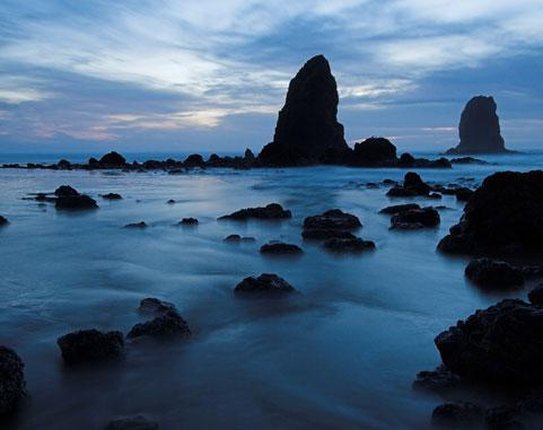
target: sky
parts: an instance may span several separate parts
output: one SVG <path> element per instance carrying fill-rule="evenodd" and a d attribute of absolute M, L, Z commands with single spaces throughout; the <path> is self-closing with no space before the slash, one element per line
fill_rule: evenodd
<path fill-rule="evenodd" d="M 0 5 L 0 152 L 99 152 L 113 149 L 132 152 L 214 151 L 226 153 L 251 148 L 256 152 L 272 139 L 277 113 L 282 107 L 289 82 L 306 60 L 319 53 L 327 56 L 337 81 L 340 100 L 338 118 L 345 126 L 346 140 L 351 144 L 370 136 L 386 136 L 403 150 L 442 150 L 458 144 L 457 127 L 462 108 L 473 95 L 494 95 L 506 145 L 513 149 L 543 149 L 543 86 L 540 79 L 543 68 L 543 0 L 338 0 L 334 1 L 280 0 L 127 0 L 120 2 L 108 0 L 1 0 Z"/>

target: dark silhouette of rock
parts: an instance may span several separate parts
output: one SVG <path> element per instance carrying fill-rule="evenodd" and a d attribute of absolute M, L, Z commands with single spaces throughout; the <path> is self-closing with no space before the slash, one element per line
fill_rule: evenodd
<path fill-rule="evenodd" d="M 304 229 L 302 232 L 302 238 L 310 240 L 324 240 L 333 238 L 346 239 L 356 239 L 356 236 L 350 232 L 346 230 L 341 230 L 329 228 L 314 228 L 310 229 Z"/>
<path fill-rule="evenodd" d="M 0 215 L 0 227 L 9 224 L 9 223 L 8 219 L 3 216 Z"/>
<path fill-rule="evenodd" d="M 351 230 L 362 227 L 362 223 L 360 222 L 359 218 L 354 215 L 344 212 L 339 209 L 331 209 L 321 214 L 307 217 L 304 219 L 303 226 L 304 230 L 320 229 L 325 230 L 329 229 L 336 230 Z"/>
<path fill-rule="evenodd" d="M 177 202 L 173 199 L 169 199 L 167 202 L 167 204 L 174 204 Z"/>
<path fill-rule="evenodd" d="M 172 311 L 176 311 L 176 306 L 172 303 L 168 302 L 155 298 L 146 298 L 141 300 L 138 310 L 139 312 L 148 314 L 163 315 L 168 312 Z"/>
<path fill-rule="evenodd" d="M 285 103 L 279 114 L 273 141 L 264 147 L 258 157 L 259 163 L 266 166 L 292 166 L 323 163 L 323 162 L 340 163 L 349 149 L 345 141 L 343 127 L 337 120 L 337 108 L 339 100 L 337 90 L 336 82 L 331 72 L 330 65 L 324 56 L 318 55 L 306 62 L 294 78 L 290 81 Z"/>
<path fill-rule="evenodd" d="M 148 227 L 148 225 L 143 221 L 139 221 L 141 222 L 136 222 L 127 224 L 123 227 L 125 228 L 132 229 L 143 229 Z"/>
<path fill-rule="evenodd" d="M 256 158 L 253 152 L 248 148 L 247 148 L 244 153 L 244 160 L 249 163 L 255 163 L 253 162 L 257 159 Z"/>
<path fill-rule="evenodd" d="M 277 275 L 264 273 L 257 277 L 248 277 L 242 280 L 234 289 L 234 293 L 241 295 L 257 296 L 261 295 L 268 296 L 281 296 L 292 293 L 296 291 L 287 281 Z"/>
<path fill-rule="evenodd" d="M 179 314 L 176 310 L 168 310 L 161 315 L 156 317 L 152 320 L 134 325 L 127 335 L 128 338 L 132 339 L 144 336 L 159 338 L 183 338 L 185 339 L 191 337 L 191 332 L 187 323 Z"/>
<path fill-rule="evenodd" d="M 410 203 L 406 204 L 394 205 L 386 207 L 380 210 L 379 213 L 392 215 L 410 210 L 417 209 L 421 209 L 420 205 L 418 204 L 413 203 Z"/>
<path fill-rule="evenodd" d="M 160 425 L 156 422 L 150 420 L 142 415 L 135 415 L 137 416 L 120 417 L 115 419 L 111 421 L 106 425 L 105 430 L 158 430 Z"/>
<path fill-rule="evenodd" d="M 372 241 L 366 241 L 358 237 L 348 238 L 332 237 L 324 241 L 323 246 L 327 249 L 334 252 L 341 253 L 353 253 L 376 249 L 375 248 L 375 243 Z"/>
<path fill-rule="evenodd" d="M 528 295 L 529 302 L 537 306 L 543 306 L 543 285 L 540 285 L 532 290 Z"/>
<path fill-rule="evenodd" d="M 61 185 L 54 192 L 55 196 L 60 197 L 72 197 L 79 196 L 80 194 L 77 190 L 72 187 L 68 185 Z"/>
<path fill-rule="evenodd" d="M 205 162 L 203 158 L 200 154 L 191 154 L 184 160 L 183 165 L 186 167 L 203 167 L 205 166 Z"/>
<path fill-rule="evenodd" d="M 229 235 L 222 240 L 225 242 L 233 243 L 248 242 L 254 242 L 257 240 L 253 237 L 243 237 L 237 234 L 232 234 L 230 235 Z"/>
<path fill-rule="evenodd" d="M 371 137 L 359 143 L 356 143 L 348 161 L 348 165 L 357 166 L 371 167 L 394 166 L 398 162 L 396 154 L 396 148 L 388 139 L 381 137 Z"/>
<path fill-rule="evenodd" d="M 484 165 L 491 164 L 486 161 L 476 158 L 468 156 L 464 157 L 453 158 L 450 160 L 451 164 L 461 164 L 480 165 Z"/>
<path fill-rule="evenodd" d="M 490 430 L 522 430 L 526 428 L 519 420 L 519 411 L 516 407 L 508 406 L 501 406 L 497 407 L 491 408 L 485 412 L 485 421 L 486 427 Z"/>
<path fill-rule="evenodd" d="M 468 402 L 450 402 L 437 406 L 432 413 L 432 425 L 451 429 L 480 429 L 482 425 L 484 416 L 482 407 L 476 404 Z"/>
<path fill-rule="evenodd" d="M 455 389 L 461 386 L 462 380 L 459 376 L 447 369 L 444 365 L 440 365 L 434 371 L 422 371 L 418 373 L 416 379 L 413 383 L 413 388 L 417 389 L 430 391 L 440 393 L 444 393 Z"/>
<path fill-rule="evenodd" d="M 427 228 L 435 227 L 439 225 L 440 221 L 440 216 L 438 211 L 432 207 L 425 207 L 425 208 L 405 210 L 393 215 L 391 219 L 391 229 L 398 229 L 409 230 Z"/>
<path fill-rule="evenodd" d="M 70 365 L 84 363 L 92 363 L 113 360 L 122 358 L 124 351 L 124 347 L 123 334 L 119 331 L 101 332 L 94 329 L 82 330 L 70 333 L 58 338 L 57 343 L 60 349 L 65 363 Z"/>
<path fill-rule="evenodd" d="M 13 411 L 17 404 L 24 396 L 25 392 L 24 363 L 15 351 L 9 348 L 0 345 L 0 417 L 5 415 Z"/>
<path fill-rule="evenodd" d="M 447 154 L 468 154 L 491 153 L 503 153 L 508 152 L 505 148 L 503 139 L 500 133 L 499 119 L 496 113 L 497 107 L 493 97 L 477 96 L 471 99 L 466 105 L 461 115 L 459 126 L 459 132 L 460 142 L 458 146 L 447 151 Z"/>
<path fill-rule="evenodd" d="M 189 225 L 196 225 L 199 223 L 198 219 L 191 217 L 187 217 L 189 218 L 183 218 L 179 223 L 179 224 L 188 226 Z"/>
<path fill-rule="evenodd" d="M 443 157 L 435 160 L 432 160 L 424 158 L 414 158 L 411 154 L 407 153 L 403 153 L 398 160 L 397 167 L 406 168 L 451 168 L 452 166 L 449 160 Z"/>
<path fill-rule="evenodd" d="M 300 254 L 304 252 L 298 245 L 292 244 L 276 241 L 272 241 L 263 245 L 262 245 L 260 249 L 260 253 L 265 254 L 271 254 L 276 255 L 289 254 L 289 255 L 296 254 Z"/>
<path fill-rule="evenodd" d="M 102 198 L 108 200 L 121 200 L 122 198 L 122 196 L 120 194 L 116 193 L 108 193 L 103 195 L 102 194 Z"/>
<path fill-rule="evenodd" d="M 506 299 L 484 310 L 479 310 L 465 320 L 436 336 L 435 342 L 445 366 L 453 372 L 469 380 L 484 382 L 509 388 L 524 386 L 536 386 L 543 383 L 543 369 L 541 365 L 543 358 L 543 308 L 518 300 Z"/>
<path fill-rule="evenodd" d="M 117 168 L 126 166 L 126 159 L 120 154 L 114 151 L 113 151 L 104 155 L 100 158 L 99 163 L 100 167 L 115 167 Z"/>
<path fill-rule="evenodd" d="M 230 214 L 219 217 L 219 220 L 228 219 L 233 220 L 237 220 L 241 221 L 251 219 L 250 218 L 267 220 L 286 219 L 293 217 L 289 210 L 285 210 L 280 204 L 276 203 L 272 203 L 262 207 L 248 208 L 239 210 Z"/>
<path fill-rule="evenodd" d="M 428 196 L 431 190 L 430 186 L 424 182 L 418 174 L 414 172 L 407 172 L 404 177 L 404 181 L 402 186 L 394 186 L 387 192 L 387 196 L 392 197 L 407 197 L 424 196 Z"/>
<path fill-rule="evenodd" d="M 65 210 L 80 210 L 97 209 L 98 207 L 96 201 L 87 195 L 83 194 L 79 194 L 75 195 L 62 195 L 57 197 L 55 204 L 56 209 Z"/>
<path fill-rule="evenodd" d="M 464 208 L 464 213 L 459 223 L 450 229 L 450 233 L 440 241 L 438 248 L 441 252 L 477 255 L 488 255 L 527 254 L 537 253 L 543 251 L 543 171 L 538 170 L 525 173 L 513 172 L 500 172 L 487 177 L 471 197 Z"/>
<path fill-rule="evenodd" d="M 71 163 L 68 160 L 62 159 L 58 161 L 57 165 L 58 169 L 63 170 L 70 170 L 72 167 Z"/>
<path fill-rule="evenodd" d="M 463 202 L 467 202 L 471 197 L 474 193 L 474 191 L 468 188 L 464 187 L 461 187 L 457 188 L 455 193 L 456 197 L 457 200 Z"/>
<path fill-rule="evenodd" d="M 478 285 L 485 288 L 504 289 L 520 287 L 524 285 L 524 278 L 521 270 L 514 267 L 503 261 L 492 260 L 487 258 L 481 258 L 470 261 L 465 270 L 465 275 L 469 280 Z"/>

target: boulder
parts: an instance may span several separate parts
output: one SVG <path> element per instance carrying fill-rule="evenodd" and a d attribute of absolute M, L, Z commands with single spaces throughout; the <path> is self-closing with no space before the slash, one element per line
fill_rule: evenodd
<path fill-rule="evenodd" d="M 57 165 L 56 165 L 58 169 L 63 170 L 70 170 L 72 167 L 72 165 L 68 160 L 62 159 L 58 161 Z"/>
<path fill-rule="evenodd" d="M 374 167 L 395 166 L 397 163 L 396 147 L 387 139 L 382 137 L 372 137 L 355 144 L 354 149 L 350 155 L 348 162 L 349 165 L 354 166 Z"/>
<path fill-rule="evenodd" d="M 57 197 L 55 204 L 55 209 L 66 210 L 80 210 L 97 209 L 98 207 L 96 201 L 87 195 L 80 194 L 75 196 L 61 196 Z"/>
<path fill-rule="evenodd" d="M 183 218 L 179 223 L 179 224 L 184 225 L 196 225 L 199 223 L 198 219 L 191 217 L 187 217 L 189 218 Z"/>
<path fill-rule="evenodd" d="M 339 101 L 336 82 L 331 72 L 330 65 L 324 56 L 318 55 L 306 62 L 294 78 L 290 82 L 284 106 L 279 113 L 273 141 L 263 148 L 258 157 L 259 163 L 264 166 L 292 166 L 333 162 L 341 162 L 349 150 L 344 138 L 344 128 L 337 120 L 337 109 Z"/>
<path fill-rule="evenodd" d="M 322 213 L 322 214 L 306 217 L 303 222 L 303 228 L 306 230 L 317 229 L 321 229 L 325 230 L 329 229 L 338 230 L 353 230 L 362 227 L 362 223 L 360 222 L 359 218 L 354 215 L 344 212 L 339 209 L 332 209 Z"/>
<path fill-rule="evenodd" d="M 468 402 L 450 402 L 437 406 L 432 413 L 432 425 L 439 427 L 458 429 L 480 429 L 483 423 L 484 412 L 480 405 Z"/>
<path fill-rule="evenodd" d="M 5 415 L 13 411 L 17 404 L 24 396 L 25 392 L 24 363 L 15 351 L 9 348 L 0 345 L 0 417 Z"/>
<path fill-rule="evenodd" d="M 108 193 L 103 195 L 102 194 L 102 198 L 108 200 L 121 200 L 122 198 L 122 196 L 120 194 L 116 193 Z"/>
<path fill-rule="evenodd" d="M 200 154 L 191 154 L 183 161 L 183 165 L 186 167 L 201 167 L 205 166 L 205 162 L 203 158 Z"/>
<path fill-rule="evenodd" d="M 299 254 L 303 253 L 303 249 L 294 244 L 291 244 L 278 241 L 272 241 L 263 245 L 262 245 L 260 249 L 260 253 L 265 254 L 270 254 L 277 255 L 288 254 L 290 255 L 295 254 Z"/>
<path fill-rule="evenodd" d="M 421 208 L 419 204 L 411 203 L 408 204 L 402 204 L 389 206 L 384 208 L 379 211 L 379 213 L 392 215 L 403 212 L 416 209 L 421 209 Z"/>
<path fill-rule="evenodd" d="M 503 153 L 508 152 L 505 148 L 503 139 L 500 132 L 499 118 L 496 113 L 497 107 L 493 97 L 477 96 L 469 100 L 464 109 L 461 115 L 459 126 L 459 132 L 460 142 L 458 146 L 447 151 L 447 154 L 467 154 L 490 153 Z"/>
<path fill-rule="evenodd" d="M 255 242 L 256 240 L 255 238 L 251 237 L 243 237 L 237 234 L 233 234 L 229 235 L 222 240 L 225 242 L 233 243 L 248 242 Z"/>
<path fill-rule="evenodd" d="M 9 224 L 9 223 L 8 219 L 3 216 L 0 215 L 0 227 Z"/>
<path fill-rule="evenodd" d="M 440 216 L 438 211 L 432 207 L 426 207 L 424 208 L 407 210 L 394 214 L 391 219 L 391 229 L 405 229 L 409 230 L 435 227 L 439 225 L 440 221 Z"/>
<path fill-rule="evenodd" d="M 75 197 L 80 195 L 80 194 L 77 190 L 72 187 L 68 185 L 60 185 L 54 192 L 55 196 L 60 197 Z"/>
<path fill-rule="evenodd" d="M 126 159 L 120 154 L 114 151 L 112 151 L 102 156 L 99 161 L 99 165 L 102 167 L 125 167 L 126 163 Z"/>
<path fill-rule="evenodd" d="M 462 157 L 454 158 L 450 160 L 451 164 L 460 164 L 479 165 L 484 165 L 491 164 L 481 159 L 480 159 L 468 156 L 464 157 Z"/>
<path fill-rule="evenodd" d="M 460 187 L 455 190 L 455 193 L 457 201 L 466 202 L 469 200 L 474 193 L 474 191 L 468 188 L 464 187 Z"/>
<path fill-rule="evenodd" d="M 227 215 L 222 216 L 217 219 L 222 220 L 226 219 L 243 221 L 250 219 L 275 220 L 280 219 L 287 219 L 292 217 L 291 211 L 283 209 L 281 205 L 277 203 L 272 203 L 262 207 L 258 207 L 242 209 Z"/>
<path fill-rule="evenodd" d="M 134 325 L 127 335 L 128 338 L 133 339 L 145 336 L 160 338 L 182 338 L 186 339 L 191 337 L 191 332 L 186 321 L 182 318 L 176 310 L 167 310 L 161 315 L 156 317 L 152 320 Z"/>
<path fill-rule="evenodd" d="M 327 249 L 334 252 L 343 253 L 353 253 L 376 249 L 375 248 L 375 243 L 372 241 L 366 241 L 358 237 L 350 238 L 345 238 L 333 237 L 324 241 L 323 246 Z"/>
<path fill-rule="evenodd" d="M 539 170 L 525 173 L 515 172 L 500 172 L 487 177 L 471 197 L 464 208 L 464 213 L 459 223 L 450 229 L 450 233 L 440 241 L 438 248 L 441 252 L 476 255 L 526 255 L 540 253 L 543 249 L 543 171 Z"/>
<path fill-rule="evenodd" d="M 248 277 L 244 279 L 234 288 L 234 292 L 238 295 L 253 296 L 281 296 L 292 293 L 296 291 L 287 281 L 277 275 L 264 273 L 257 277 Z"/>
<path fill-rule="evenodd" d="M 407 197 L 424 196 L 428 196 L 431 190 L 430 186 L 424 182 L 418 174 L 414 172 L 407 172 L 404 177 L 404 181 L 402 186 L 394 186 L 387 192 L 387 196 L 392 197 Z"/>
<path fill-rule="evenodd" d="M 155 298 L 146 298 L 141 300 L 138 309 L 139 313 L 148 314 L 163 315 L 171 311 L 176 311 L 176 307 L 174 304 Z"/>
<path fill-rule="evenodd" d="M 94 329 L 82 330 L 69 333 L 57 339 L 57 343 L 61 351 L 63 360 L 67 365 L 86 363 L 93 363 L 121 359 L 124 353 L 124 347 L 123 334 L 119 331 L 102 332 Z"/>
<path fill-rule="evenodd" d="M 313 229 L 304 229 L 302 232 L 302 238 L 309 240 L 324 240 L 333 238 L 346 239 L 352 240 L 357 238 L 350 232 L 346 230 L 342 230 L 327 228 L 315 228 Z"/>
<path fill-rule="evenodd" d="M 467 266 L 465 270 L 465 276 L 474 283 L 482 287 L 499 289 L 516 288 L 524 286 L 524 278 L 522 270 L 518 269 L 503 261 L 492 260 L 487 258 L 480 258 L 471 261 Z"/>
<path fill-rule="evenodd" d="M 150 420 L 142 415 L 137 415 L 135 416 L 119 417 L 111 421 L 106 425 L 105 430 L 158 430 L 160 425 L 156 422 Z"/>

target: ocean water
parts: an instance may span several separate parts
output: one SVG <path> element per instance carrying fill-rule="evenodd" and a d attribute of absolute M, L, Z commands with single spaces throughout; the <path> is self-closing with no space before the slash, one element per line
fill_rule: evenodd
<path fill-rule="evenodd" d="M 284 429 L 425 429 L 435 406 L 446 399 L 435 394 L 416 392 L 410 387 L 418 371 L 433 368 L 441 361 L 432 341 L 438 333 L 475 311 L 508 296 L 525 297 L 530 288 L 509 294 L 489 294 L 468 283 L 462 275 L 467 259 L 439 255 L 434 248 L 461 215 L 463 206 L 449 195 L 439 202 L 420 199 L 390 199 L 385 196 L 387 188 L 369 189 L 364 184 L 390 178 L 400 181 L 406 170 L 315 167 L 240 171 L 212 169 L 172 176 L 160 172 L 134 173 L 0 169 L 0 213 L 12 222 L 0 231 L 0 343 L 14 348 L 24 360 L 29 396 L 18 414 L 1 428 L 28 429 L 100 429 L 112 416 L 144 414 L 159 421 L 162 429 Z M 136 310 L 140 299 L 151 296 L 175 303 L 195 334 L 191 340 L 168 342 L 143 341 L 128 343 L 125 361 L 115 365 L 70 369 L 64 368 L 55 339 L 72 330 L 91 328 L 127 331 L 141 319 Z M 300 238 L 303 217 L 337 207 L 360 216 L 364 226 L 357 234 L 376 243 L 377 250 L 357 255 L 336 256 Z M 543 165 L 543 153 L 481 157 L 495 164 L 482 166 L 456 166 L 450 170 L 418 170 L 424 179 L 431 183 L 476 185 L 494 171 L 538 169 Z M 377 213 L 384 206 L 410 201 L 443 205 L 441 226 L 433 230 L 405 232 L 389 231 L 389 217 Z M 231 292 L 244 277 L 265 272 L 277 273 L 302 293 L 286 300 L 239 300 Z M 101 209 L 78 214 L 57 212 L 52 206 L 21 199 L 31 192 L 53 191 L 60 184 L 69 184 L 97 199 Z M 218 222 L 216 217 L 238 209 L 277 201 L 293 212 L 293 219 L 280 222 Z M 299 258 L 270 258 L 259 255 L 259 245 L 274 239 L 300 244 L 306 252 Z M 467 392 L 460 397 L 488 403 L 503 401 L 499 393 Z M 228 244 L 221 240 L 231 232 L 256 237 L 256 243 Z M 186 229 L 175 225 L 182 217 L 198 217 L 200 225 Z M 122 229 L 123 224 L 144 220 L 151 226 L 143 231 Z M 125 197 L 120 201 L 103 201 L 98 195 L 117 191 Z M 8 163 L 12 156 L 3 156 L 0 161 Z"/>

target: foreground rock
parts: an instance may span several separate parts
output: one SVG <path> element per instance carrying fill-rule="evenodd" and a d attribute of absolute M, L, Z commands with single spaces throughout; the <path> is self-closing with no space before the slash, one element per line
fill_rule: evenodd
<path fill-rule="evenodd" d="M 375 243 L 372 241 L 366 241 L 358 237 L 348 238 L 333 237 L 324 241 L 323 246 L 327 249 L 334 252 L 341 253 L 356 253 L 375 249 Z"/>
<path fill-rule="evenodd" d="M 462 429 L 480 429 L 483 423 L 484 415 L 483 410 L 479 405 L 468 402 L 456 402 L 452 403 L 447 403 L 437 406 L 432 413 L 432 423 L 434 426 L 447 428 Z"/>
<path fill-rule="evenodd" d="M 8 219 L 3 216 L 0 216 L 0 227 L 4 226 L 8 224 L 9 224 L 9 223 Z"/>
<path fill-rule="evenodd" d="M 522 270 L 518 269 L 503 261 L 492 260 L 487 258 L 481 258 L 470 261 L 465 270 L 465 276 L 474 283 L 482 287 L 489 288 L 495 288 L 499 289 L 520 287 L 524 285 L 524 278 Z"/>
<path fill-rule="evenodd" d="M 430 228 L 438 226 L 440 222 L 440 216 L 438 211 L 432 207 L 425 207 L 425 208 L 402 210 L 391 217 L 391 229 L 413 230 L 426 228 Z"/>
<path fill-rule="evenodd" d="M 492 153 L 503 153 L 508 152 L 505 148 L 503 139 L 500 132 L 499 118 L 496 113 L 497 107 L 493 97 L 478 96 L 472 98 L 466 105 L 461 115 L 459 126 L 459 132 L 460 142 L 458 146 L 447 151 L 447 154 L 469 154 Z"/>
<path fill-rule="evenodd" d="M 121 417 L 117 418 L 111 421 L 106 425 L 105 430 L 158 430 L 160 425 L 156 422 L 150 420 L 142 415 L 135 415 L 137 416 Z"/>
<path fill-rule="evenodd" d="M 219 220 L 229 219 L 232 220 L 238 220 L 242 221 L 250 219 L 272 220 L 281 219 L 287 219 L 292 217 L 291 211 L 283 209 L 281 205 L 277 203 L 272 203 L 262 207 L 258 207 L 242 209 L 227 215 L 219 217 Z"/>
<path fill-rule="evenodd" d="M 387 196 L 392 197 L 409 197 L 424 196 L 428 196 L 431 190 L 430 186 L 424 182 L 418 174 L 414 172 L 407 172 L 404 177 L 404 181 L 402 186 L 394 186 L 387 192 Z"/>
<path fill-rule="evenodd" d="M 127 335 L 128 338 L 132 339 L 139 338 L 143 336 L 147 336 L 157 338 L 181 338 L 186 339 L 191 337 L 191 332 L 187 323 L 179 314 L 176 309 L 164 311 L 161 315 L 149 321 L 134 325 Z"/>
<path fill-rule="evenodd" d="M 1 417 L 13 411 L 19 401 L 24 397 L 25 393 L 24 364 L 15 351 L 4 346 L 0 346 L 0 417 Z"/>
<path fill-rule="evenodd" d="M 260 253 L 264 254 L 277 255 L 282 255 L 289 254 L 287 255 L 303 254 L 303 249 L 296 245 L 277 241 L 272 241 L 268 243 L 263 245 L 262 245 L 260 249 Z"/>
<path fill-rule="evenodd" d="M 69 333 L 57 339 L 57 343 L 61 351 L 64 362 L 69 365 L 85 363 L 94 363 L 119 359 L 123 357 L 124 349 L 124 345 L 123 334 L 119 331 L 102 332 L 94 329 L 82 330 Z"/>
<path fill-rule="evenodd" d="M 290 81 L 285 103 L 279 114 L 273 141 L 264 147 L 258 157 L 259 163 L 265 166 L 293 166 L 341 162 L 348 148 L 344 138 L 344 128 L 337 120 L 337 109 L 339 101 L 336 82 L 331 72 L 330 65 L 324 56 L 318 55 L 307 61 L 294 78 Z"/>
<path fill-rule="evenodd" d="M 55 204 L 55 208 L 63 210 L 81 210 L 94 209 L 98 208 L 96 201 L 87 195 L 81 194 L 75 189 L 67 185 L 62 185 L 56 189 L 54 193 L 56 197 Z"/>
<path fill-rule="evenodd" d="M 500 172 L 487 177 L 471 197 L 465 207 L 463 215 L 459 223 L 450 229 L 450 234 L 443 238 L 437 247 L 441 252 L 478 255 L 488 255 L 531 254 L 543 251 L 543 171 L 538 170 L 525 173 L 513 172 Z"/>
<path fill-rule="evenodd" d="M 248 277 L 244 279 L 234 288 L 234 292 L 238 295 L 251 296 L 281 296 L 293 293 L 296 291 L 287 281 L 277 275 L 264 273 L 257 277 Z"/>

